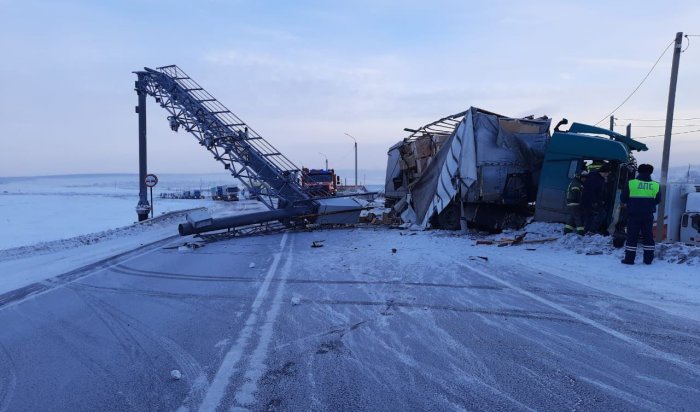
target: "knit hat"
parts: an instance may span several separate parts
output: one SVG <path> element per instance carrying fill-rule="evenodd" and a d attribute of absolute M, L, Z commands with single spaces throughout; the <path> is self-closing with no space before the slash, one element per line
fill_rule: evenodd
<path fill-rule="evenodd" d="M 638 166 L 638 173 L 642 174 L 646 174 L 650 175 L 652 174 L 654 169 L 652 165 L 648 164 L 642 164 Z"/>

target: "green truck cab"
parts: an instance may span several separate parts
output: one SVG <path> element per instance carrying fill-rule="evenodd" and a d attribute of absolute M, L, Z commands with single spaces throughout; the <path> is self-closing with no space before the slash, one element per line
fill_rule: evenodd
<path fill-rule="evenodd" d="M 573 176 L 583 170 L 584 162 L 608 162 L 612 171 L 607 180 L 606 203 L 607 218 L 605 223 L 607 234 L 621 236 L 620 195 L 628 180 L 633 178 L 636 170 L 636 161 L 632 152 L 649 150 L 646 145 L 627 136 L 603 128 L 577 123 L 573 123 L 567 131 L 559 130 L 560 126 L 567 123 L 565 118 L 557 126 L 548 143 L 541 172 L 535 208 L 535 220 L 554 222 L 565 222 L 567 218 L 566 197 L 567 188 Z"/>

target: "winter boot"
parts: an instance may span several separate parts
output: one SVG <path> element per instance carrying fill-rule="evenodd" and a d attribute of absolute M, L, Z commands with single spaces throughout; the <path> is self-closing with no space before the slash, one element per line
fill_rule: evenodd
<path fill-rule="evenodd" d="M 643 260 L 644 264 L 650 265 L 652 262 L 654 258 L 654 250 L 652 249 L 648 249 L 645 247 L 643 254 Z"/>
<path fill-rule="evenodd" d="M 625 256 L 623 260 L 621 260 L 621 263 L 629 265 L 633 265 L 635 260 L 636 255 L 636 251 L 628 250 L 625 251 Z"/>

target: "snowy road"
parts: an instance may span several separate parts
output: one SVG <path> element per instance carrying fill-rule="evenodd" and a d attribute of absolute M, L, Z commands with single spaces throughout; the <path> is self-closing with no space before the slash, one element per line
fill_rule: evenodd
<path fill-rule="evenodd" d="M 46 290 L 36 296 L 4 295 L 0 310 L 0 409 L 14 410 L 450 410 L 695 410 L 700 399 L 700 324 L 509 260 L 481 259 L 462 237 L 434 239 L 427 232 L 414 235 L 397 231 L 360 229 L 344 231 L 293 233 L 216 242 L 186 253 L 158 244 L 147 250 L 128 254 L 58 281 L 46 281 Z M 323 248 L 310 248 L 313 240 L 325 240 Z M 170 378 L 174 368 L 182 373 L 181 381 Z"/>

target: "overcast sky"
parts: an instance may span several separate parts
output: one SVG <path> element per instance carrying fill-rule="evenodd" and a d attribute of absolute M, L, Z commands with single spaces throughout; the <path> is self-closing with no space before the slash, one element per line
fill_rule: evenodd
<path fill-rule="evenodd" d="M 0 98 L 0 176 L 138 172 L 137 120 L 132 70 L 177 64 L 299 166 L 321 167 L 327 154 L 331 167 L 348 170 L 353 166 L 352 141 L 345 132 L 358 138 L 361 170 L 385 169 L 386 148 L 405 136 L 404 127 L 415 127 L 473 106 L 511 116 L 542 115 L 595 124 L 619 104 L 641 80 L 678 32 L 700 35 L 700 2 L 694 1 L 578 1 L 346 1 L 64 1 L 0 0 L 0 72 L 3 88 Z M 222 167 L 185 132 L 172 133 L 167 126 L 166 113 L 149 99 L 149 170 L 153 172 L 220 172 Z M 673 132 L 700 130 L 700 36 L 683 44 L 675 117 L 679 119 Z M 629 119 L 662 119 L 665 115 L 672 52 L 671 48 L 638 92 L 616 113 L 621 131 Z M 700 132 L 674 136 L 671 163 L 677 165 L 700 162 Z M 634 137 L 662 134 L 661 121 L 632 121 Z M 642 161 L 660 164 L 662 137 L 644 139 L 652 150 L 637 157 Z"/>

